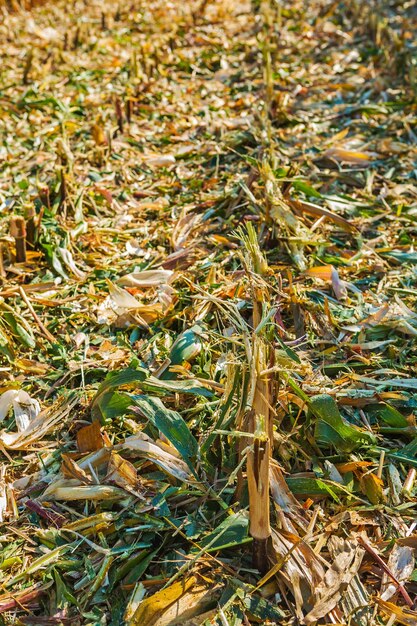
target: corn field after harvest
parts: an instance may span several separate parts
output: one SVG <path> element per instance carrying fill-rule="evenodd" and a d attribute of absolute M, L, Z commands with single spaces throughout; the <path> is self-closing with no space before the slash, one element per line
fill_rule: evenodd
<path fill-rule="evenodd" d="M 143 626 L 417 626 L 417 4 L 405 0 L 0 0 L 0 626 Z"/>

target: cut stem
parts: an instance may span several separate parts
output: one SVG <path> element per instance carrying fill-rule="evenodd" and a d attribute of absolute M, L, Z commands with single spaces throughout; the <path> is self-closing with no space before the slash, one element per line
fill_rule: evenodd
<path fill-rule="evenodd" d="M 37 227 L 36 212 L 33 206 L 31 206 L 26 209 L 25 213 L 26 221 L 26 242 L 29 247 L 33 248 L 35 243 L 37 231 Z"/>
<path fill-rule="evenodd" d="M 10 234 L 15 240 L 16 259 L 17 263 L 22 263 L 26 262 L 26 226 L 25 221 L 23 217 L 12 217 L 10 220 Z"/>
<path fill-rule="evenodd" d="M 248 452 L 247 469 L 247 474 L 249 494 L 250 533 L 253 538 L 253 565 L 264 575 L 269 569 L 267 554 L 268 540 L 271 534 L 270 521 L 269 481 L 270 443 L 268 434 L 265 428 L 265 419 L 261 416 L 255 416 L 252 412 L 252 421 L 255 421 L 254 427 L 255 435 L 252 449 Z"/>
<path fill-rule="evenodd" d="M 3 245 L 4 244 L 0 243 L 0 277 L 4 278 L 6 275 L 5 269 L 4 266 L 3 249 Z"/>
<path fill-rule="evenodd" d="M 123 111 L 121 102 L 119 98 L 115 98 L 115 109 L 117 121 L 118 129 L 121 134 L 123 134 L 124 129 L 123 116 Z"/>

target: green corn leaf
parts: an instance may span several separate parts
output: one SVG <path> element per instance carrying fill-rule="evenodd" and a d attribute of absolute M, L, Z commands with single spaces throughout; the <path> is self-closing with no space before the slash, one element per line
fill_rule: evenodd
<path fill-rule="evenodd" d="M 382 403 L 380 404 L 371 405 L 365 408 L 367 414 L 381 420 L 393 428 L 408 428 L 409 424 L 404 416 L 396 409 L 388 404 Z"/>
<path fill-rule="evenodd" d="M 323 496 L 330 496 L 337 502 L 339 502 L 338 493 L 346 490 L 341 488 L 337 484 L 315 478 L 305 477 L 288 476 L 285 480 L 290 490 L 293 494 L 306 497 Z"/>
<path fill-rule="evenodd" d="M 36 342 L 32 332 L 29 326 L 23 319 L 16 315 L 8 311 L 4 311 L 3 314 L 5 320 L 9 325 L 12 331 L 19 339 L 23 344 L 32 349 L 36 347 Z"/>
<path fill-rule="evenodd" d="M 207 551 L 211 552 L 227 548 L 232 548 L 250 541 L 252 540 L 248 535 L 249 521 L 248 517 L 240 512 L 229 516 L 212 532 L 207 535 L 198 543 L 203 548 L 207 547 Z"/>
<path fill-rule="evenodd" d="M 142 395 L 131 396 L 131 407 L 134 412 L 147 418 L 170 442 L 178 451 L 186 463 L 193 469 L 194 466 L 191 460 L 196 457 L 198 450 L 198 444 L 181 415 L 175 411 L 166 408 L 159 398 Z"/>
<path fill-rule="evenodd" d="M 316 418 L 315 433 L 314 433 L 316 441 L 319 446 L 330 447 L 334 447 L 337 451 L 348 452 L 365 445 L 371 445 L 376 443 L 376 437 L 370 433 L 362 430 L 345 422 L 341 416 L 336 403 L 332 397 L 326 394 L 322 394 L 312 398 L 309 403 L 309 409 L 311 414 Z"/>
<path fill-rule="evenodd" d="M 111 404 L 112 397 L 116 389 L 123 385 L 134 383 L 141 383 L 147 378 L 148 374 L 146 370 L 142 368 L 134 369 L 128 368 L 119 372 L 112 372 L 108 374 L 103 382 L 100 386 L 93 400 L 91 409 L 93 417 L 100 419 L 102 417 L 115 417 L 114 410 L 119 412 L 115 414 L 121 415 L 126 412 L 127 407 L 131 404 L 130 396 L 119 394 Z"/>
<path fill-rule="evenodd" d="M 142 387 L 145 391 L 153 393 L 160 393 L 164 394 L 171 393 L 186 393 L 197 396 L 208 397 L 212 397 L 214 393 L 197 381 L 192 379 L 178 380 L 161 380 L 150 375 L 143 384 Z"/>
<path fill-rule="evenodd" d="M 198 355 L 202 348 L 202 329 L 196 325 L 180 334 L 173 345 L 169 357 L 172 364 L 180 364 L 186 361 L 190 361 Z"/>

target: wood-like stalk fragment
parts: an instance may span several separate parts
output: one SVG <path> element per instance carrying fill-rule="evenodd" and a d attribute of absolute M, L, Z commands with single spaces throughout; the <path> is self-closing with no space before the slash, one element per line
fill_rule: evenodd
<path fill-rule="evenodd" d="M 253 564 L 263 575 L 269 568 L 267 554 L 268 541 L 271 534 L 270 521 L 269 486 L 269 468 L 271 452 L 272 430 L 272 409 L 270 401 L 271 382 L 270 375 L 262 374 L 267 368 L 269 345 L 261 338 L 254 335 L 253 342 L 253 359 L 252 370 L 255 376 L 252 409 L 249 419 L 248 430 L 254 434 L 253 445 L 248 454 L 247 467 L 247 475 L 249 495 L 250 532 L 253 539 Z M 254 307 L 254 323 L 258 324 L 261 307 L 261 293 L 255 290 Z"/>
<path fill-rule="evenodd" d="M 35 513 L 40 517 L 46 520 L 54 526 L 60 528 L 67 522 L 66 518 L 62 515 L 54 511 L 48 509 L 40 505 L 36 500 L 32 500 L 28 499 L 25 503 L 26 508 Z"/>
<path fill-rule="evenodd" d="M 265 429 L 265 419 L 261 416 L 253 416 L 255 433 L 252 449 L 248 452 L 247 467 L 247 474 L 249 494 L 250 533 L 253 539 L 253 564 L 263 575 L 269 569 L 267 553 L 267 545 L 271 534 L 270 521 L 269 484 L 270 443 L 268 434 Z"/>
<path fill-rule="evenodd" d="M 10 220 L 10 234 L 15 240 L 16 260 L 18 263 L 22 263 L 26 262 L 26 226 L 25 221 L 23 217 L 12 217 Z"/>
<path fill-rule="evenodd" d="M 21 296 L 28 308 L 33 318 L 37 324 L 41 332 L 48 341 L 55 344 L 55 339 L 54 337 L 45 326 L 39 317 L 36 313 L 34 309 L 23 288 L 20 285 L 19 292 Z"/>
<path fill-rule="evenodd" d="M 273 424 L 272 419 L 274 412 L 273 403 L 276 397 L 276 380 L 272 377 L 274 362 L 274 351 L 268 339 L 264 319 L 264 305 L 270 298 L 262 279 L 258 278 L 252 283 L 252 295 L 253 311 L 252 324 L 253 330 L 252 339 L 251 360 L 249 364 L 250 379 L 247 406 L 251 407 L 246 419 L 246 424 L 237 424 L 238 429 L 244 425 L 246 431 L 253 434 L 253 438 L 248 439 L 246 444 L 249 448 L 247 459 L 247 476 L 249 499 L 250 533 L 253 539 L 253 565 L 263 574 L 269 569 L 268 544 L 271 535 L 269 493 L 269 468 L 273 438 Z M 261 250 L 256 231 L 250 222 L 245 231 L 241 229 L 239 234 L 245 249 L 245 261 L 249 272 L 260 277 L 267 275 L 269 271 L 267 260 Z M 241 476 L 238 476 L 238 491 L 242 490 Z M 239 463 L 243 451 L 239 447 Z"/>
<path fill-rule="evenodd" d="M 411 468 L 408 473 L 403 485 L 402 489 L 402 493 L 406 495 L 410 496 L 415 483 L 417 472 L 416 468 Z"/>
<path fill-rule="evenodd" d="M 64 204 L 65 204 L 67 196 L 67 188 L 65 174 L 63 170 L 61 170 L 61 177 L 60 192 L 59 209 L 61 209 Z"/>
<path fill-rule="evenodd" d="M 365 548 L 365 549 L 373 558 L 377 562 L 381 568 L 389 577 L 394 583 L 397 587 L 397 591 L 402 595 L 403 599 L 409 608 L 413 608 L 414 604 L 403 584 L 396 577 L 388 566 L 383 560 L 377 553 L 370 544 L 367 543 L 363 538 L 359 536 L 358 539 L 358 543 Z"/>
<path fill-rule="evenodd" d="M 38 192 L 39 198 L 44 206 L 46 206 L 49 210 L 51 209 L 50 196 L 50 191 L 48 186 L 43 186 L 45 187 L 40 187 L 38 188 Z"/>
<path fill-rule="evenodd" d="M 25 213 L 26 223 L 26 242 L 29 247 L 33 248 L 35 243 L 37 232 L 37 223 L 35 207 L 31 206 L 26 209 Z"/>
<path fill-rule="evenodd" d="M 73 42 L 73 49 L 75 49 L 80 45 L 81 39 L 81 30 L 79 25 L 76 30 Z"/>
<path fill-rule="evenodd" d="M 29 75 L 32 67 L 33 61 L 33 51 L 34 50 L 30 49 L 26 57 L 26 60 L 23 71 L 23 76 L 22 80 L 24 85 L 27 85 L 29 82 Z"/>
<path fill-rule="evenodd" d="M 127 98 L 125 106 L 126 114 L 126 119 L 129 125 L 131 123 L 133 110 L 133 102 L 131 98 Z"/>
<path fill-rule="evenodd" d="M 5 277 L 6 275 L 6 273 L 4 267 L 3 249 L 3 245 L 4 244 L 0 243 L 0 277 Z"/>
<path fill-rule="evenodd" d="M 119 98 L 115 98 L 115 109 L 117 121 L 118 128 L 120 133 L 123 133 L 124 128 L 123 125 L 123 113 L 122 106 L 121 102 Z"/>

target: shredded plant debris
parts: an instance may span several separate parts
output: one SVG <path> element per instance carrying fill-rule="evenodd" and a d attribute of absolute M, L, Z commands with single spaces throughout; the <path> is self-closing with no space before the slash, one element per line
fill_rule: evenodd
<path fill-rule="evenodd" d="M 0 1 L 0 366 L 0 625 L 246 626 L 250 624 L 375 626 L 417 625 L 417 425 L 417 250 L 417 82 L 416 5 L 411 1 L 249 0 L 133 0 L 127 3 L 98 0 Z"/>

